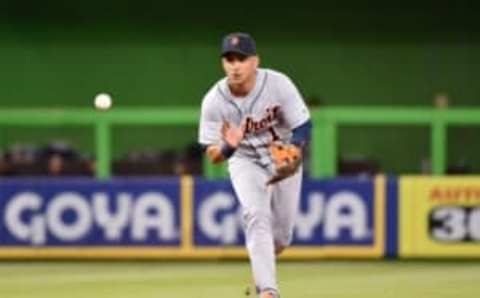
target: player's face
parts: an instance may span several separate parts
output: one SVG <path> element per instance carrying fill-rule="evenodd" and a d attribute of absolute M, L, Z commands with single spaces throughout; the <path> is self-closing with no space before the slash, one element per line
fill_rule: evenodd
<path fill-rule="evenodd" d="M 255 73 L 258 66 L 258 62 L 259 60 L 257 56 L 245 56 L 240 54 L 234 53 L 229 53 L 222 58 L 223 67 L 226 74 L 228 78 L 230 84 L 235 85 L 241 85 L 246 83 L 250 81 L 255 78 Z"/>

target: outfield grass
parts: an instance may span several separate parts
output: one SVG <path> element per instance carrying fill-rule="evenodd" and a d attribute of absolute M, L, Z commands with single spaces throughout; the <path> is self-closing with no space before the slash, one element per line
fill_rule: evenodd
<path fill-rule="evenodd" d="M 5 298 L 158 298 L 237 298 L 245 297 L 243 291 L 249 279 L 249 271 L 248 264 L 244 262 L 196 263 L 155 262 L 122 263 L 106 262 L 42 263 L 12 262 L 0 263 L 0 297 Z M 467 298 L 480 297 L 480 262 L 474 262 L 348 262 L 318 261 L 320 262 L 296 263 L 287 262 L 279 264 L 279 276 L 282 298 L 397 298 L 440 298 L 444 297 Z"/>

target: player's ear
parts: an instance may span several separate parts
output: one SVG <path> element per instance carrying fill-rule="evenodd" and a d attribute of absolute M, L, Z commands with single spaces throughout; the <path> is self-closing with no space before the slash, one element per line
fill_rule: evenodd
<path fill-rule="evenodd" d="M 227 66 L 226 59 L 223 57 L 222 56 L 221 63 L 222 67 L 225 72 L 227 71 Z"/>
<path fill-rule="evenodd" d="M 258 67 L 260 64 L 260 58 L 257 54 L 257 56 L 255 56 L 255 67 Z"/>

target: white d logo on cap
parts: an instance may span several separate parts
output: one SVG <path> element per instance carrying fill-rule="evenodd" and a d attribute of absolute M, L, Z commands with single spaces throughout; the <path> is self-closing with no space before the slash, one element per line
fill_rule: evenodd
<path fill-rule="evenodd" d="M 238 45 L 240 40 L 239 39 L 237 36 L 236 36 L 232 37 L 232 38 L 230 42 L 232 46 L 236 46 Z"/>

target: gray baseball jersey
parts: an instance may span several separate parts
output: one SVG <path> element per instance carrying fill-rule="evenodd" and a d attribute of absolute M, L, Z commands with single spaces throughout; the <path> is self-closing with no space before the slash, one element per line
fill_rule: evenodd
<path fill-rule="evenodd" d="M 222 143 L 221 128 L 224 120 L 236 125 L 245 124 L 245 136 L 232 158 L 247 158 L 264 168 L 272 166 L 268 146 L 273 140 L 289 141 L 291 137 L 291 130 L 307 121 L 310 117 L 309 112 L 301 96 L 293 82 L 285 74 L 269 69 L 258 69 L 255 87 L 246 97 L 240 98 L 233 96 L 227 84 L 226 78 L 219 81 L 210 89 L 204 98 L 202 104 L 199 132 L 199 143 L 206 145 Z"/>

